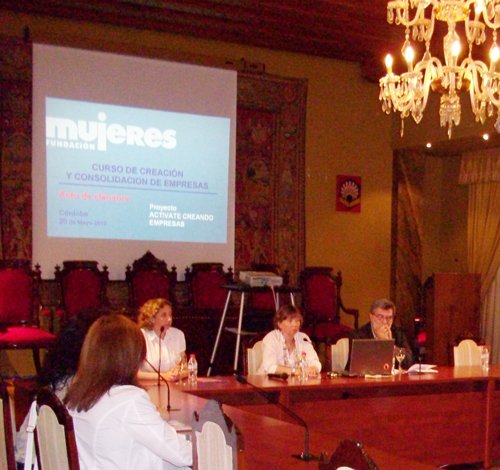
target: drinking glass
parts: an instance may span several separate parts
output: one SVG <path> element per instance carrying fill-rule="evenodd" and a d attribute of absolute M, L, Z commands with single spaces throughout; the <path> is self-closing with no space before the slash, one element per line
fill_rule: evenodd
<path fill-rule="evenodd" d="M 481 365 L 483 369 L 487 371 L 489 368 L 489 350 L 487 345 L 481 345 L 480 348 Z"/>
<path fill-rule="evenodd" d="M 405 357 L 406 353 L 406 351 L 404 347 L 396 347 L 395 350 L 395 356 L 398 363 L 398 373 L 403 373 L 402 367 L 402 363 Z"/>
<path fill-rule="evenodd" d="M 186 368 L 187 364 L 187 360 L 185 352 L 181 352 L 183 353 L 180 353 L 176 360 L 176 365 L 178 370 L 178 374 L 181 375 L 181 374 Z"/>

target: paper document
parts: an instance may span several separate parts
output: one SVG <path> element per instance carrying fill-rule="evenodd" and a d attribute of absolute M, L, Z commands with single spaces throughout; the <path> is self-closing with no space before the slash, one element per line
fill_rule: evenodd
<path fill-rule="evenodd" d="M 438 367 L 434 364 L 414 364 L 408 369 L 408 373 L 438 373 L 438 371 L 434 368 Z"/>
<path fill-rule="evenodd" d="M 189 425 L 176 420 L 171 420 L 167 423 L 171 426 L 178 432 L 188 432 L 192 430 L 191 426 Z"/>
<path fill-rule="evenodd" d="M 205 383 L 225 383 L 230 381 L 226 378 L 222 377 L 198 377 L 197 380 L 198 382 Z"/>
<path fill-rule="evenodd" d="M 364 377 L 362 378 L 369 379 L 375 379 L 390 378 L 393 376 L 389 374 L 366 374 L 362 376 Z"/>

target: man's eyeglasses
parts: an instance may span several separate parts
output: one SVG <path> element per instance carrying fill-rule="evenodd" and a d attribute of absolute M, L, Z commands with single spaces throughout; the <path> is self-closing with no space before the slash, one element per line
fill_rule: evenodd
<path fill-rule="evenodd" d="M 374 316 L 380 321 L 392 322 L 394 319 L 394 315 L 386 315 L 370 313 Z"/>

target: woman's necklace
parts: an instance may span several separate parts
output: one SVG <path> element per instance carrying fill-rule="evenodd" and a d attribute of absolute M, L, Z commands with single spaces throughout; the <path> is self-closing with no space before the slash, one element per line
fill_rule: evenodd
<path fill-rule="evenodd" d="M 288 339 L 285 338 L 285 344 L 287 351 L 292 352 L 294 351 L 295 347 L 295 342 L 294 338 Z"/>

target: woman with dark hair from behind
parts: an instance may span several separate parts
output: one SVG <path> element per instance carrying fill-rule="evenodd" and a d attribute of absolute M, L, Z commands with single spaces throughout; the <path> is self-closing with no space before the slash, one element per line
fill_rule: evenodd
<path fill-rule="evenodd" d="M 84 311 L 71 319 L 64 325 L 58 335 L 54 344 L 48 352 L 45 358 L 38 380 L 37 387 L 50 386 L 61 400 L 63 399 L 67 389 L 77 369 L 80 352 L 85 336 L 90 326 L 102 312 L 98 310 L 92 309 L 93 310 Z M 16 434 L 15 445 L 15 455 L 17 464 L 19 469 L 24 468 L 25 454 L 27 439 L 27 434 L 28 416 L 26 416 L 19 430 Z"/>
<path fill-rule="evenodd" d="M 104 313 L 98 309 L 84 310 L 66 323 L 59 334 L 54 347 L 50 350 L 45 359 L 44 364 L 38 379 L 39 387 L 46 386 L 52 387 L 55 392 L 64 391 L 63 396 L 71 380 L 77 369 L 81 349 L 86 335 L 90 327 L 95 320 Z"/>
<path fill-rule="evenodd" d="M 145 391 L 137 385 L 137 372 L 146 355 L 145 340 L 138 326 L 123 315 L 112 314 L 98 319 L 91 327 L 84 342 L 77 372 L 64 401 L 73 419 L 81 470 L 89 470 L 99 468 L 110 470 L 134 470 L 138 469 L 161 470 L 183 468 L 192 465 L 192 444 L 179 434 L 161 417 Z"/>

